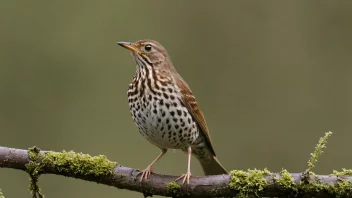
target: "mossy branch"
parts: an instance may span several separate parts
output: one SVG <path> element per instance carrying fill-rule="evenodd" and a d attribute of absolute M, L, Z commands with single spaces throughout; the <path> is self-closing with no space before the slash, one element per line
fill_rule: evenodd
<path fill-rule="evenodd" d="M 245 171 L 235 170 L 231 171 L 229 175 L 221 175 L 202 177 L 196 177 L 192 176 L 188 186 L 181 186 L 180 183 L 174 182 L 177 176 L 173 176 L 156 174 L 152 174 L 148 182 L 144 183 L 139 183 L 139 171 L 131 168 L 121 166 L 114 162 L 109 161 L 105 156 L 92 156 L 71 151 L 67 152 L 41 151 L 35 147 L 26 150 L 3 147 L 0 147 L 0 167 L 17 169 L 25 171 L 30 175 L 31 182 L 30 187 L 32 197 L 44 197 L 38 185 L 39 176 L 42 174 L 53 174 L 66 176 L 124 189 L 140 192 L 146 196 L 159 195 L 173 197 L 240 197 L 348 197 L 352 197 L 352 170 L 343 169 L 341 172 L 335 171 L 330 175 L 316 175 L 310 170 L 317 161 L 317 157 L 325 146 L 326 139 L 322 138 L 317 147 L 310 161 L 309 174 L 297 173 L 290 173 L 284 169 L 279 173 L 272 173 L 267 170 L 251 170 Z"/>

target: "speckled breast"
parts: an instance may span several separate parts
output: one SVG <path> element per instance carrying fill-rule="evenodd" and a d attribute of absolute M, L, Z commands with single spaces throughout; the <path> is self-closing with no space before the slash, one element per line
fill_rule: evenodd
<path fill-rule="evenodd" d="M 186 107 L 182 104 L 181 99 L 175 88 L 170 84 L 159 89 L 152 90 L 148 88 L 143 88 L 142 92 L 138 91 L 141 84 L 132 82 L 129 87 L 128 96 L 129 104 L 132 117 L 136 124 L 141 134 L 153 144 L 161 148 L 165 148 L 184 149 L 190 145 L 194 144 L 199 136 L 199 132 L 196 123 L 188 111 Z"/>

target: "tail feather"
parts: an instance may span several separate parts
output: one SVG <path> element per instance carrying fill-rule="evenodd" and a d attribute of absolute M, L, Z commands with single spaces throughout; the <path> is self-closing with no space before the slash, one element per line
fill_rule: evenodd
<path fill-rule="evenodd" d="M 223 167 L 215 156 L 212 156 L 211 160 L 210 161 L 200 160 L 200 163 L 203 169 L 205 175 L 213 175 L 228 174 L 227 170 Z"/>

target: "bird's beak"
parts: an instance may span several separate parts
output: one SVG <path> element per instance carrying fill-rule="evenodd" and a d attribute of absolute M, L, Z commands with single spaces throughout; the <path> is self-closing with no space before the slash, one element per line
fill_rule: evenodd
<path fill-rule="evenodd" d="M 127 42 L 117 42 L 117 44 L 133 52 L 140 53 L 140 52 L 136 47 L 131 44 L 133 43 Z"/>

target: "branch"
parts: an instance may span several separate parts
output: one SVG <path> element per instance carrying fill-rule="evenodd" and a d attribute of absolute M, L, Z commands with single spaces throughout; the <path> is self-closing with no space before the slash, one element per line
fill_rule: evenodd
<path fill-rule="evenodd" d="M 86 154 L 76 153 L 71 151 L 65 152 L 41 151 L 35 147 L 28 150 L 0 147 L 0 167 L 17 169 L 25 171 L 29 173 L 32 180 L 31 189 L 33 197 L 42 197 L 39 189 L 36 183 L 40 174 L 53 174 L 76 178 L 124 189 L 140 192 L 147 196 L 155 195 L 179 197 L 187 196 L 194 197 L 202 197 L 221 196 L 232 197 L 237 195 L 248 196 L 252 195 L 269 197 L 292 196 L 331 197 L 347 197 L 352 195 L 352 176 L 341 176 L 345 174 L 350 175 L 351 170 L 344 170 L 344 172 L 334 172 L 335 175 L 315 175 L 311 173 L 306 177 L 299 173 L 289 174 L 285 169 L 280 173 L 271 173 L 266 170 L 233 171 L 228 175 L 223 175 L 200 177 L 192 176 L 188 186 L 181 186 L 173 181 L 178 177 L 174 176 L 155 174 L 151 174 L 149 181 L 145 183 L 139 183 L 139 170 L 121 166 L 114 162 L 107 160 L 105 156 L 96 156 L 92 157 Z"/>

